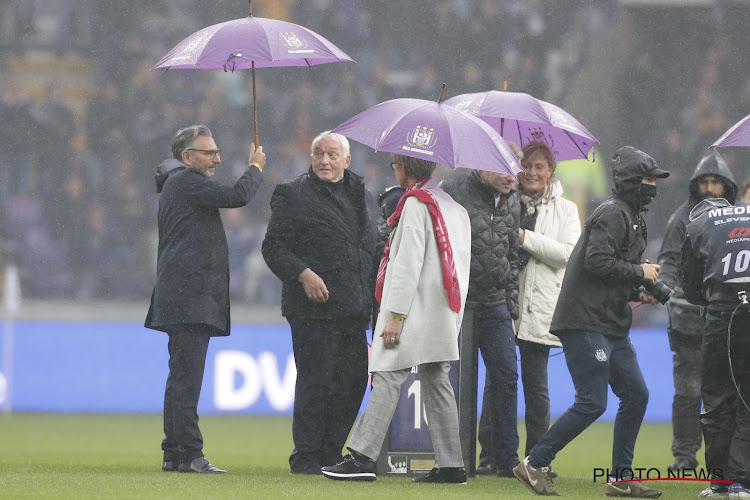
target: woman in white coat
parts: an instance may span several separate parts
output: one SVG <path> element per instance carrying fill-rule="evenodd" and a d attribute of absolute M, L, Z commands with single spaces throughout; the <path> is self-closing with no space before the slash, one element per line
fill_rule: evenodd
<path fill-rule="evenodd" d="M 322 468 L 323 475 L 331 479 L 372 481 L 376 479 L 375 465 L 400 395 L 401 387 L 413 368 L 417 366 L 424 397 L 424 403 L 436 456 L 436 467 L 415 482 L 444 483 L 466 483 L 466 478 L 459 436 L 457 411 L 455 397 L 448 375 L 451 361 L 459 359 L 458 338 L 468 286 L 471 252 L 471 237 L 469 217 L 465 209 L 444 192 L 431 177 L 435 163 L 394 154 L 392 166 L 400 185 L 407 190 L 388 222 L 394 227 L 383 255 L 376 288 L 376 297 L 381 304 L 370 357 L 369 370 L 372 374 L 372 391 L 367 408 L 355 427 L 347 447 L 351 453 L 338 465 Z"/>
<path fill-rule="evenodd" d="M 517 340 L 520 349 L 521 371 L 525 402 L 526 444 L 526 456 L 548 429 L 550 417 L 550 407 L 547 370 L 550 347 L 560 347 L 561 343 L 557 337 L 549 333 L 550 324 L 569 257 L 581 233 L 580 220 L 576 204 L 562 197 L 562 185 L 553 175 L 556 167 L 554 155 L 546 143 L 534 141 L 523 147 L 524 156 L 521 162 L 525 172 L 519 176 L 520 185 L 518 192 L 521 203 L 521 221 L 519 233 L 521 271 L 519 277 L 519 318 L 516 322 Z"/>

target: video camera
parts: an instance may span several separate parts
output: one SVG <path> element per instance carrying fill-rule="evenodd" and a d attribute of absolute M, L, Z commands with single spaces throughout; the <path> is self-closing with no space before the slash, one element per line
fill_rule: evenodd
<path fill-rule="evenodd" d="M 656 299 L 662 304 L 666 304 L 673 292 L 673 289 L 671 288 L 663 282 L 657 279 L 655 282 L 651 283 L 648 282 L 644 283 L 644 288 Z"/>

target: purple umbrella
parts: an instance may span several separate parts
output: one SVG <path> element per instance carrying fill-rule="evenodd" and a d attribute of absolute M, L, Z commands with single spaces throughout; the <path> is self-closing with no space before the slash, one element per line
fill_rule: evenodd
<path fill-rule="evenodd" d="M 249 0 L 249 17 L 217 24 L 201 29 L 184 39 L 173 48 L 155 65 L 154 69 L 222 69 L 226 71 L 233 71 L 237 69 L 251 69 L 252 73 L 255 145 L 259 143 L 257 129 L 257 112 L 255 90 L 255 68 L 301 66 L 308 66 L 354 60 L 325 38 L 311 30 L 292 23 L 266 18 L 252 17 L 252 2 Z"/>
<path fill-rule="evenodd" d="M 489 124 L 502 135 L 505 140 L 513 142 L 521 147 L 532 141 L 542 141 L 549 145 L 558 161 L 573 159 L 587 158 L 589 152 L 597 141 L 594 136 L 567 112 L 556 106 L 524 93 L 500 91 L 489 91 L 480 93 L 464 94 L 446 100 L 446 104 L 476 116 Z"/>
<path fill-rule="evenodd" d="M 748 115 L 735 124 L 710 146 L 710 148 L 723 147 L 742 146 L 746 147 L 750 146 L 750 115 Z"/>
<path fill-rule="evenodd" d="M 360 113 L 337 127 L 333 131 L 371 147 L 377 151 L 384 151 L 427 160 L 457 168 L 461 167 L 507 173 L 515 176 L 523 170 L 510 148 L 500 135 L 484 122 L 468 114 L 440 102 L 402 98 L 381 103 Z"/>

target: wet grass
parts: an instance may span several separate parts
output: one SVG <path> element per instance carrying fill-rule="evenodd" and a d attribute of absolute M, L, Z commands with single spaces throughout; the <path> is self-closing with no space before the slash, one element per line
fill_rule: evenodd
<path fill-rule="evenodd" d="M 368 499 L 419 498 L 534 498 L 517 480 L 488 477 L 471 478 L 466 486 L 413 484 L 404 478 L 381 478 L 373 483 L 346 483 L 330 481 L 322 477 L 289 475 L 287 460 L 291 447 L 291 419 L 275 417 L 221 416 L 202 417 L 201 424 L 206 444 L 205 453 L 212 462 L 230 472 L 227 476 L 206 476 L 194 474 L 164 473 L 160 471 L 161 418 L 157 415 L 98 415 L 15 414 L 0 416 L 0 498 L 348 498 L 363 497 Z M 554 485 L 562 495 L 569 498 L 603 498 L 604 486 L 593 482 L 593 469 L 610 465 L 612 423 L 596 423 L 560 453 L 552 466 L 561 475 Z M 671 428 L 669 424 L 654 423 L 643 425 L 636 450 L 636 466 L 658 468 L 664 475 L 670 461 Z M 648 483 L 664 492 L 663 498 L 694 498 L 708 483 L 663 481 Z"/>

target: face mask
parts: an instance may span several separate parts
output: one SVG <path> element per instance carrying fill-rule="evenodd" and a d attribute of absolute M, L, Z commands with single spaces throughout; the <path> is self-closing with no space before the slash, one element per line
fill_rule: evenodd
<path fill-rule="evenodd" d="M 641 184 L 639 194 L 640 192 L 640 198 L 641 206 L 645 206 L 652 202 L 655 197 L 657 193 L 657 189 L 656 185 L 648 184 Z"/>

